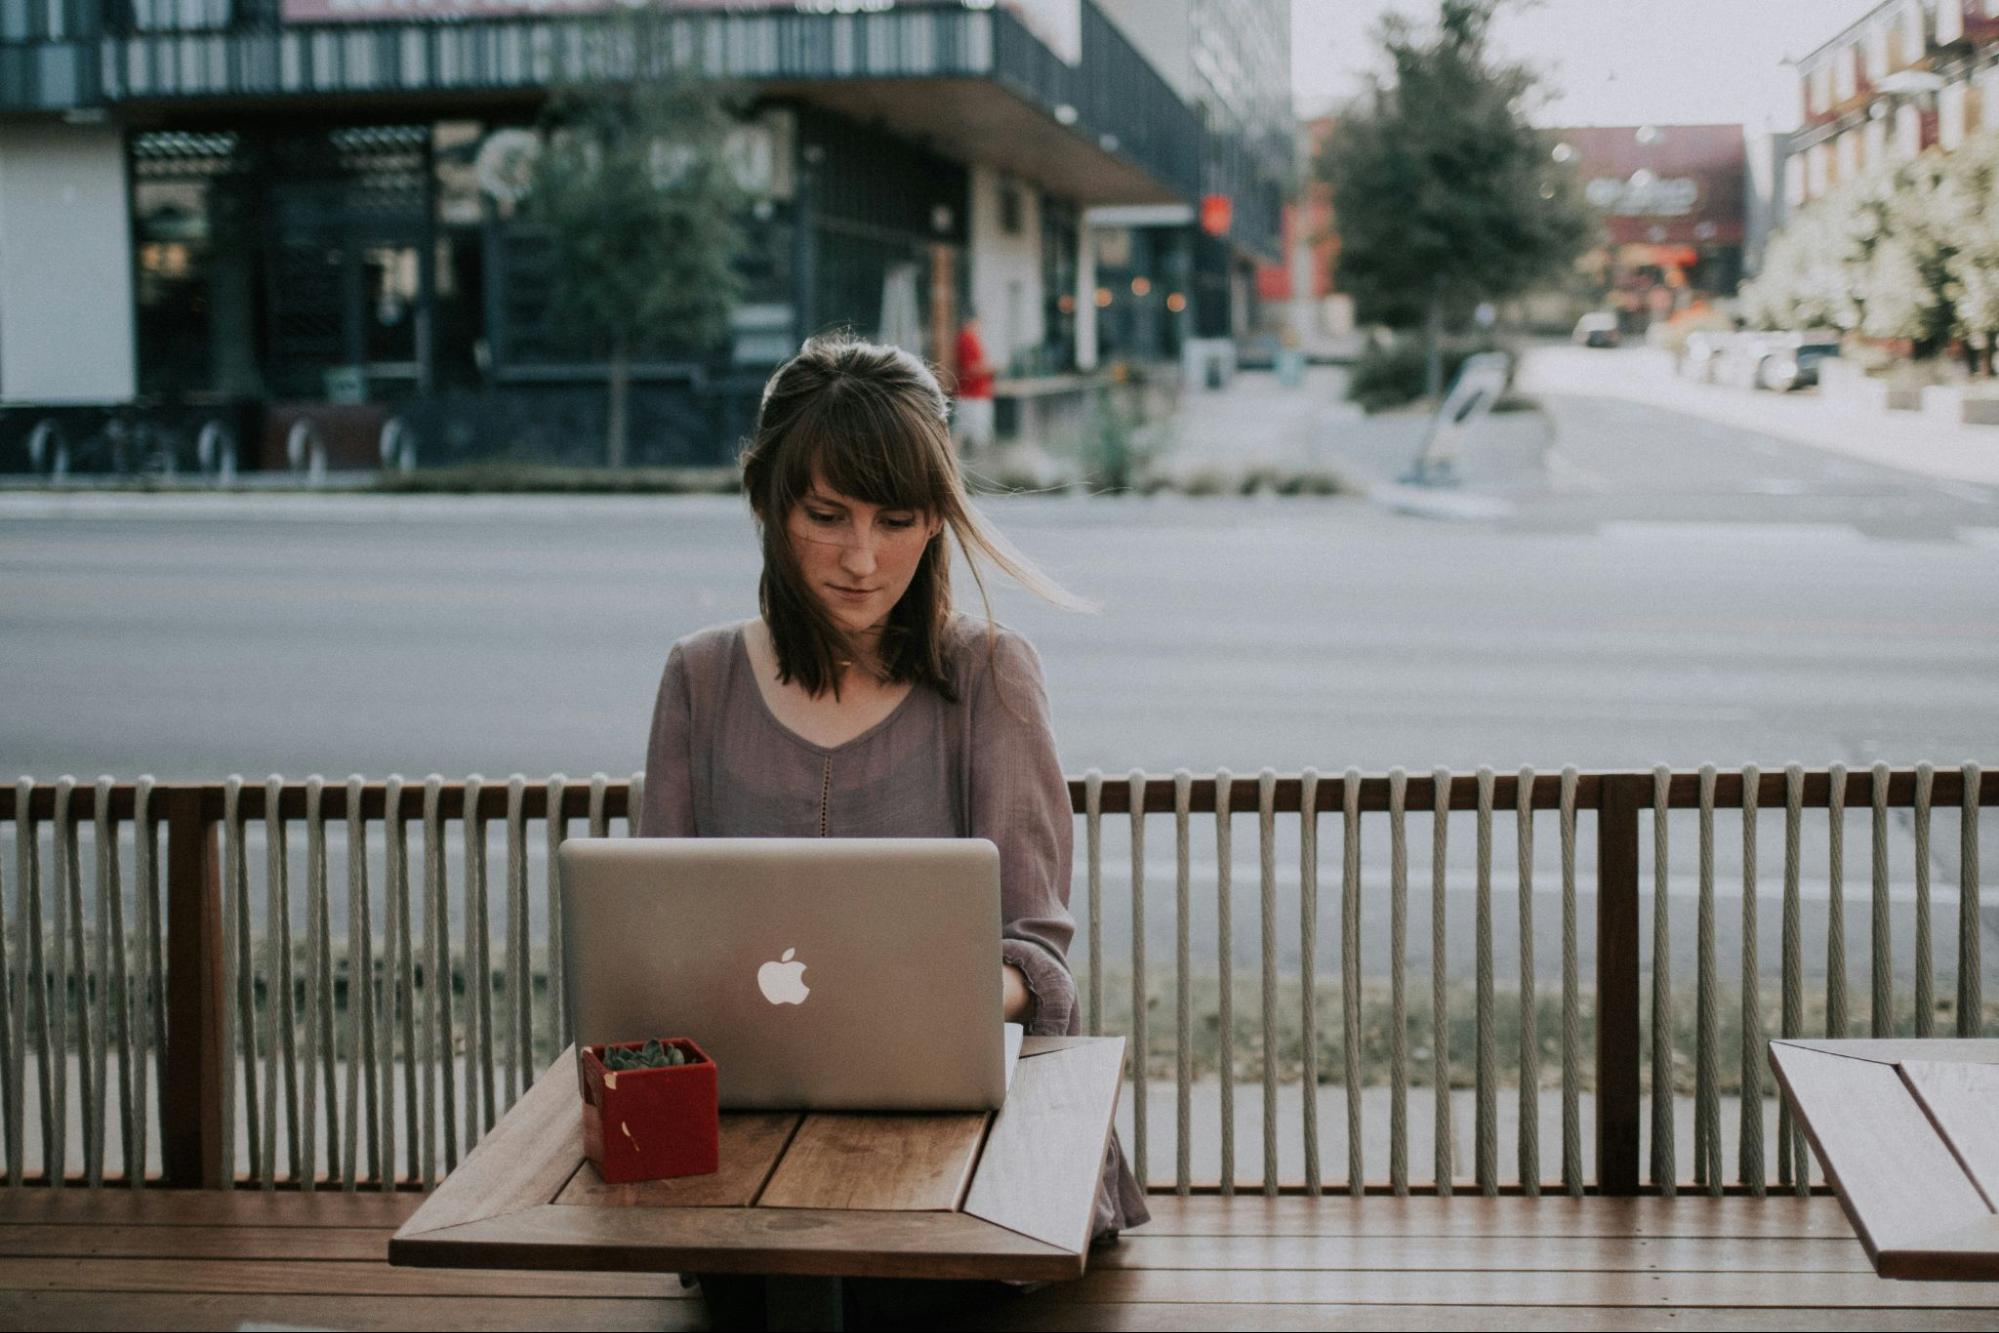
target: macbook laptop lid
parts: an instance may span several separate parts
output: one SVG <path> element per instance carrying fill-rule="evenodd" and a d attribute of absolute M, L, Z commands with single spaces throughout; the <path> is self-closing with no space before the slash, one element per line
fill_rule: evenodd
<path fill-rule="evenodd" d="M 985 839 L 571 839 L 560 846 L 565 981 L 578 1044 L 687 1035 L 715 1058 L 724 1109 L 974 1110 L 1000 1106 L 1020 1035 L 1002 1033 L 998 849 Z"/>

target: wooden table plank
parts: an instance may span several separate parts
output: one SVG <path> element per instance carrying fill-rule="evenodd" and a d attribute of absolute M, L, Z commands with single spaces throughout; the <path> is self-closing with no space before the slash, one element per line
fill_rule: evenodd
<path fill-rule="evenodd" d="M 1781 1041 L 1772 1043 L 1773 1062 L 1827 1174 L 1834 1183 L 1860 1237 L 1878 1268 L 1882 1252 L 1912 1249 L 1926 1237 L 1991 1215 L 1967 1174 L 1942 1141 L 1895 1067 Z"/>
<path fill-rule="evenodd" d="M 1797 1307 L 1881 1306 L 1999 1309 L 1999 1288 L 1972 1282 L 1889 1283 L 1871 1273 L 1815 1274 L 1789 1282 L 1761 1273 L 1571 1273 L 1480 1271 L 1475 1278 L 1437 1272 L 1265 1270 L 1094 1270 L 1063 1293 L 1074 1301 L 1261 1302 L 1304 1302 L 1373 1305 L 1431 1304 L 1456 1306 L 1705 1307 L 1788 1307 L 1800 1326 L 1812 1322 Z"/>
<path fill-rule="evenodd" d="M 1387 1239 L 1406 1237 L 1591 1237 L 1833 1238 L 1850 1243 L 1855 1235 L 1839 1201 L 1829 1194 L 1800 1199 L 1790 1195 L 1706 1197 L 1701 1195 L 1569 1198 L 1477 1195 L 1349 1198 L 1345 1196 L 1237 1196 L 1153 1194 L 1147 1200 L 1153 1219 L 1130 1236 L 1357 1236 Z"/>
<path fill-rule="evenodd" d="M 1500 1333 L 1534 1330 L 1549 1333 L 1636 1333 L 1719 1331 L 1730 1333 L 1793 1333 L 1802 1325 L 1820 1333 L 1872 1333 L 1876 1330 L 1921 1330 L 1927 1333 L 1990 1333 L 1993 1313 L 1983 1310 L 1910 1310 L 1880 1307 L 1825 1310 L 1653 1308 L 1511 1306 L 1373 1305 L 1290 1303 L 1091 1303 L 1065 1299 L 1067 1292 L 1042 1291 L 1025 1298 L 954 1318 L 951 1327 L 967 1330 L 1006 1330 L 1010 1333 L 1074 1333 L 1085 1330 L 1142 1330 L 1146 1333 L 1179 1333 L 1183 1330 L 1252 1330 L 1256 1333 L 1430 1333 L 1439 1328 Z"/>
<path fill-rule="evenodd" d="M 628 1330 L 632 1333 L 708 1329 L 708 1317 L 700 1302 L 651 1298 L 528 1297 L 317 1295 L 303 1316 L 296 1296 L 249 1293 L 115 1293 L 62 1291 L 0 1294 L 0 1328 L 60 1330 L 142 1329 L 155 1330 L 214 1330 L 256 1325 L 298 1327 L 305 1318 L 317 1326 L 349 1330 L 474 1329 L 481 1330 Z"/>
<path fill-rule="evenodd" d="M 1391 1240 L 1376 1236 L 1151 1236 L 1142 1228 L 1125 1234 L 1118 1244 L 1092 1254 L 1091 1271 L 1118 1269 L 1302 1269 L 1358 1271 L 1757 1272 L 1794 1274 L 1826 1272 L 1873 1273 L 1866 1256 L 1851 1238 L 1785 1239 L 1501 1236 L 1402 1237 Z"/>
<path fill-rule="evenodd" d="M 754 1202 L 802 1118 L 797 1112 L 729 1112 L 720 1116 L 719 1171 L 708 1175 L 612 1185 L 604 1182 L 593 1164 L 586 1159 L 553 1202 L 569 1206 L 658 1207 L 667 1206 L 749 1206 Z"/>
<path fill-rule="evenodd" d="M 48 1226 L 36 1224 L 0 1223 L 0 1257 L 56 1257 L 89 1259 L 164 1258 L 211 1258 L 253 1261 L 386 1261 L 389 1233 L 382 1227 L 283 1227 L 172 1225 L 132 1225 Z"/>
<path fill-rule="evenodd" d="M 428 1197 L 419 1193 L 317 1192 L 242 1190 L 61 1190 L 0 1190 L 0 1222 L 49 1226 L 92 1226 L 114 1223 L 143 1225 L 250 1226 L 261 1228 L 315 1227 L 394 1228 L 408 1219 Z"/>
<path fill-rule="evenodd" d="M 420 1265 L 567 1268 L 601 1271 L 700 1271 L 828 1276 L 1058 1280 L 1081 1275 L 1082 1258 L 958 1212 L 723 1208 L 573 1208 L 550 1205 L 392 1241 L 393 1262 Z"/>
<path fill-rule="evenodd" d="M 996 1117 L 964 1203 L 965 1212 L 1078 1255 L 1085 1251 L 1120 1086 L 1125 1042 L 1115 1037 L 1048 1051 L 1020 1064 L 1005 1104 Z"/>
<path fill-rule="evenodd" d="M 823 1113 L 807 1115 L 756 1203 L 763 1208 L 954 1211 L 965 1196 L 989 1117 L 988 1112 L 933 1114 L 885 1114 Z"/>
<path fill-rule="evenodd" d="M 199 1259 L 131 1259 L 86 1266 L 59 1263 L 37 1258 L 0 1258 L 0 1291 L 74 1289 L 87 1277 L 89 1289 L 113 1291 L 232 1291 L 300 1294 L 525 1295 L 638 1296 L 665 1299 L 689 1299 L 676 1277 L 663 1273 L 511 1273 L 482 1268 L 402 1268 L 379 1262 L 253 1262 Z M 622 1216 L 624 1210 L 585 1210 Z"/>
<path fill-rule="evenodd" d="M 1999 1209 L 1999 1065 L 1956 1062 L 1905 1060 L 1900 1067 L 1902 1076 L 1982 1195 L 1988 1208 Z"/>
<path fill-rule="evenodd" d="M 476 1219 L 548 1203 L 562 1190 L 583 1158 L 580 1094 L 574 1075 L 574 1046 L 565 1049 L 406 1223 L 398 1234 L 414 1235 Z"/>

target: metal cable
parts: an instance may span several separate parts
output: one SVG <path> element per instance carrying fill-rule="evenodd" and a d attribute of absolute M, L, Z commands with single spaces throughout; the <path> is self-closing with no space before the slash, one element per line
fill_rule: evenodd
<path fill-rule="evenodd" d="M 1300 811 L 1300 933 L 1302 1055 L 1303 1059 L 1301 1104 L 1306 1195 L 1318 1198 L 1324 1189 L 1320 1156 L 1317 1111 L 1318 1060 L 1316 963 L 1318 908 L 1318 828 L 1317 811 L 1320 776 L 1316 768 L 1306 767 L 1301 776 Z"/>
<path fill-rule="evenodd" d="M 1235 1187 L 1233 971 L 1232 946 L 1232 843 L 1230 817 L 1232 774 L 1226 768 L 1217 770 L 1214 777 L 1217 863 L 1217 943 L 1219 966 L 1220 1095 L 1221 1144 L 1220 1193 L 1232 1197 Z"/>
<path fill-rule="evenodd" d="M 342 1171 L 342 1189 L 353 1191 L 362 1172 L 357 1145 L 357 1129 L 364 1128 L 369 1178 L 379 1180 L 384 1173 L 377 1064 L 375 1008 L 376 970 L 374 964 L 372 907 L 367 858 L 366 826 L 361 813 L 364 779 L 359 775 L 350 775 L 346 782 L 348 891 L 350 904 L 348 1097 L 347 1158 Z M 354 1089 L 361 1087 L 358 1110 Z"/>
<path fill-rule="evenodd" d="M 1277 774 L 1267 766 L 1259 773 L 1258 790 L 1260 898 L 1259 909 L 1261 956 L 1262 1052 L 1263 1076 L 1262 1103 L 1262 1137 L 1264 1168 L 1264 1195 L 1274 1197 L 1278 1190 L 1277 1137 L 1277 946 L 1274 794 Z"/>
<path fill-rule="evenodd" d="M 1086 772 L 1084 781 L 1086 849 L 1086 916 L 1089 941 L 1089 980 L 1087 1002 L 1086 1031 L 1093 1036 L 1102 1034 L 1103 985 L 1101 911 L 1101 798 L 1102 776 L 1098 769 L 1092 768 Z"/>
<path fill-rule="evenodd" d="M 1671 965 L 1667 871 L 1670 769 L 1663 764 L 1654 768 L 1654 893 L 1652 1029 L 1652 1118 L 1651 1167 L 1652 1179 L 1666 1197 L 1673 1197 L 1676 1191 L 1674 1104 L 1674 1020 L 1671 990 Z"/>
<path fill-rule="evenodd" d="M 425 1027 L 423 1040 L 425 1065 L 423 1149 L 423 1185 L 428 1190 L 440 1176 L 456 1168 L 457 1154 L 454 1054 L 452 1044 L 452 991 L 444 821 L 441 806 L 442 776 L 433 773 L 426 778 L 423 808 L 425 863 L 426 925 Z"/>
<path fill-rule="evenodd" d="M 1408 1020 L 1406 990 L 1407 905 L 1406 770 L 1398 766 L 1388 772 L 1391 846 L 1390 941 L 1391 1024 L 1390 1037 L 1390 1184 L 1395 1197 L 1408 1196 Z"/>
<path fill-rule="evenodd" d="M 1757 766 L 1751 763 L 1742 769 L 1742 896 L 1740 980 L 1741 1004 L 1740 1079 L 1738 1146 L 1738 1177 L 1758 1198 L 1765 1194 L 1766 1176 L 1763 1134 L 1764 1074 L 1767 1047 L 1761 1005 L 1758 953 L 1758 898 L 1757 829 L 1761 774 Z"/>
<path fill-rule="evenodd" d="M 1714 852 L 1714 807 L 1717 772 L 1714 764 L 1703 764 L 1699 770 L 1699 891 L 1696 932 L 1697 965 L 1696 1024 L 1695 1180 L 1718 1198 L 1722 1188 L 1718 1077 L 1718 1003 L 1716 997 Z"/>
<path fill-rule="evenodd" d="M 1520 1183 L 1527 1198 L 1540 1196 L 1539 1137 L 1539 1102 L 1540 1070 L 1536 1004 L 1533 891 L 1533 809 L 1534 769 L 1523 765 L 1516 778 L 1516 802 L 1518 925 L 1520 955 L 1518 1060 L 1519 1076 L 1517 1154 Z"/>
<path fill-rule="evenodd" d="M 1348 767 L 1343 774 L 1342 989 L 1344 1077 L 1347 1109 L 1347 1192 L 1352 1196 L 1364 1193 L 1365 1179 L 1362 1113 L 1360 933 L 1361 924 L 1360 845 L 1361 833 L 1359 805 L 1361 778 L 1358 768 Z"/>
<path fill-rule="evenodd" d="M 1132 1165 L 1137 1181 L 1149 1181 L 1147 1069 L 1149 1058 L 1147 957 L 1146 953 L 1144 855 L 1144 805 L 1146 781 L 1143 771 L 1134 767 L 1128 775 L 1128 802 L 1130 823 L 1132 1000 L 1133 1156 Z"/>
<path fill-rule="evenodd" d="M 281 1090 L 291 1090 L 292 1062 L 289 1046 L 288 979 L 285 975 L 289 952 L 290 911 L 285 826 L 280 806 L 283 779 L 274 773 L 265 781 L 266 875 L 266 922 L 264 936 L 264 973 L 267 995 L 262 1025 L 264 1092 L 261 1109 L 261 1153 L 256 1159 L 257 1180 L 266 1192 L 276 1186 L 278 1113 Z"/>
<path fill-rule="evenodd" d="M 1917 764 L 1914 805 L 1915 951 L 1914 1002 L 1914 1033 L 1919 1040 L 1933 1036 L 1935 1003 L 1932 952 L 1930 859 L 1934 766 L 1925 762 Z"/>
<path fill-rule="evenodd" d="M 253 956 L 250 943 L 245 829 L 240 800 L 244 782 L 240 775 L 231 774 L 225 781 L 223 904 L 224 981 L 223 1028 L 224 1060 L 224 1108 L 222 1118 L 222 1156 L 226 1183 L 235 1181 L 239 1160 L 236 1147 L 236 1095 L 241 1087 L 246 1158 L 253 1165 L 261 1159 L 256 1070 L 256 1031 L 253 1019 Z M 226 997 L 233 989 L 235 1001 L 233 1008 Z"/>
<path fill-rule="evenodd" d="M 1847 992 L 1843 874 L 1844 819 L 1846 798 L 1846 768 L 1836 762 L 1829 767 L 1829 813 L 1828 817 L 1829 861 L 1826 1008 L 1826 1037 L 1843 1039 L 1847 1034 Z"/>
<path fill-rule="evenodd" d="M 483 787 L 483 776 L 474 773 L 464 780 L 464 806 L 462 818 L 465 915 L 465 951 L 463 961 L 466 971 L 464 1017 L 465 1069 L 464 1130 L 466 1152 L 474 1149 L 491 1124 L 493 1097 L 490 1033 L 491 1007 L 491 977 L 488 947 L 489 915 L 486 888 L 485 829 L 477 808 Z"/>
<path fill-rule="evenodd" d="M 96 910 L 95 919 L 96 985 L 91 989 L 94 1072 L 97 1100 L 95 1115 L 96 1162 L 86 1181 L 91 1188 L 100 1188 L 103 1182 L 110 1094 L 109 1071 L 113 1019 L 118 1027 L 121 1158 L 129 1164 L 131 1148 L 130 1127 L 131 1102 L 129 1032 L 124 1013 L 126 987 L 121 880 L 115 826 L 108 813 L 114 778 L 101 774 L 94 784 L 93 827 Z"/>
<path fill-rule="evenodd" d="M 1563 1181 L 1567 1194 L 1578 1199 L 1584 1192 L 1580 1099 L 1581 1054 L 1576 871 L 1576 810 L 1579 773 L 1572 764 L 1561 771 L 1559 826 L 1560 830 L 1562 877 L 1562 1031 Z"/>
<path fill-rule="evenodd" d="M 54 854 L 56 979 L 53 993 L 56 1137 L 53 1161 L 46 1169 L 50 1188 L 62 1188 L 67 1172 L 69 1081 L 68 1059 L 72 980 L 79 991 L 87 985 L 84 966 L 81 892 L 74 824 L 71 813 L 75 778 L 65 774 L 58 779 L 52 832 Z M 89 1159 L 89 1110 L 92 1100 L 88 1054 L 88 1008 L 77 1003 L 79 1045 L 86 1054 L 79 1062 L 78 1093 L 86 1132 L 84 1152 Z"/>
<path fill-rule="evenodd" d="M 1885 761 L 1876 761 L 1871 770 L 1872 820 L 1871 824 L 1872 916 L 1870 935 L 1872 993 L 1870 1011 L 1871 1036 L 1878 1039 L 1894 1036 L 1892 980 L 1892 939 L 1889 912 L 1888 822 L 1886 802 L 1890 768 Z"/>
<path fill-rule="evenodd" d="M 507 991 L 509 1002 L 508 1047 L 506 1053 L 506 1106 L 511 1107 L 524 1092 L 524 1079 L 531 1084 L 535 1068 L 532 1050 L 532 976 L 529 952 L 528 884 L 524 805 L 526 776 L 516 773 L 509 777 L 506 816 L 508 906 L 507 967 Z"/>
<path fill-rule="evenodd" d="M 562 810 L 567 782 L 566 776 L 558 772 L 547 781 L 546 850 L 546 884 L 548 935 L 548 984 L 554 1029 L 536 1060 L 537 1067 L 543 1067 L 573 1041 L 573 1018 L 570 1011 L 565 969 L 560 848 L 567 835 L 567 819 Z"/>
<path fill-rule="evenodd" d="M 28 1045 L 35 1045 L 44 1175 L 60 1175 L 48 1165 L 58 1159 L 54 1153 L 54 1126 L 50 1070 L 51 1036 L 44 933 L 44 904 L 41 883 L 38 827 L 31 814 L 34 779 L 23 775 L 16 783 L 16 866 L 18 889 L 15 937 L 21 980 L 13 987 L 11 1020 L 13 1032 L 6 1114 L 11 1189 L 25 1188 L 27 1147 L 25 1139 L 25 1094 Z"/>
<path fill-rule="evenodd" d="M 328 963 L 326 857 L 323 823 L 323 778 L 313 773 L 306 782 L 306 969 L 304 1025 L 302 1132 L 303 1164 L 298 1184 L 302 1193 L 315 1192 L 318 1170 L 320 1073 L 324 1064 L 327 1101 L 328 1142 L 331 1146 L 328 1176 L 338 1176 L 340 1168 L 340 1140 L 334 1106 L 336 1099 L 334 1050 L 330 1035 L 322 1035 L 322 1022 L 331 1023 L 331 969 Z"/>
<path fill-rule="evenodd" d="M 1786 846 L 1782 928 L 1782 997 L 1781 1035 L 1787 1039 L 1803 1035 L 1802 941 L 1800 888 L 1804 771 L 1801 764 L 1793 762 L 1786 766 Z M 1792 1185 L 1800 1198 L 1809 1192 L 1809 1164 L 1805 1143 L 1786 1092 L 1779 1086 L 1779 1183 Z"/>
<path fill-rule="evenodd" d="M 149 1142 L 152 1120 L 149 1081 L 164 1087 L 166 1057 L 164 975 L 160 954 L 161 945 L 157 829 L 152 819 L 151 800 L 155 782 L 151 775 L 140 775 L 135 792 L 135 887 L 141 911 L 139 983 L 135 1001 L 141 1037 L 135 1072 L 135 1170 L 128 1169 L 128 1182 L 134 1190 L 144 1189 L 150 1157 Z"/>
<path fill-rule="evenodd" d="M 1480 766 L 1477 771 L 1475 935 L 1476 977 L 1475 1176 L 1481 1192 L 1489 1197 L 1497 1193 L 1496 1035 L 1494 1013 L 1492 900 L 1492 823 L 1496 777 L 1490 766 Z"/>
<path fill-rule="evenodd" d="M 1979 765 L 1967 761 L 1961 765 L 1962 790 L 1960 824 L 1960 886 L 1957 1030 L 1959 1037 L 1978 1037 L 1983 1027 L 1980 898 L 1979 821 L 1981 774 Z"/>
<path fill-rule="evenodd" d="M 1192 1007 L 1191 1003 L 1190 848 L 1191 772 L 1183 767 L 1174 772 L 1176 853 L 1176 1150 L 1175 1193 L 1186 1197 L 1191 1191 L 1191 1155 Z"/>
<path fill-rule="evenodd" d="M 1431 1017 L 1433 1109 L 1433 1165 L 1436 1190 L 1441 1197 L 1451 1197 L 1454 1186 L 1454 1143 L 1451 1108 L 1452 1080 L 1448 1002 L 1445 862 L 1452 780 L 1449 771 L 1440 767 L 1432 769 L 1433 813 L 1431 919 Z"/>
<path fill-rule="evenodd" d="M 394 1073 L 396 1036 L 400 1032 L 403 1057 L 402 1103 L 406 1133 L 406 1175 L 417 1179 L 421 1168 L 415 1127 L 418 1120 L 412 915 L 406 827 L 401 808 L 405 782 L 398 773 L 386 779 L 384 819 L 386 911 L 385 965 L 392 969 L 390 984 L 392 998 L 385 1011 L 382 1060 L 385 1106 L 383 1144 L 384 1173 L 378 1184 L 382 1190 L 395 1190 L 398 1174 L 395 1165 L 396 1130 Z"/>

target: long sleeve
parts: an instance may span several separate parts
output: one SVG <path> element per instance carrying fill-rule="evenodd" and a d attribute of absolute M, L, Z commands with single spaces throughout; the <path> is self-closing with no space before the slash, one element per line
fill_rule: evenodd
<path fill-rule="evenodd" d="M 973 649 L 981 658 L 972 705 L 970 836 L 989 839 L 999 849 L 1002 911 L 1002 959 L 1020 969 L 1036 1003 L 1028 1032 L 1038 1035 L 1067 1035 L 1075 1030 L 1076 986 L 1065 957 L 1075 929 L 1068 906 L 1073 844 L 1073 814 L 1066 784 L 1056 752 L 1041 667 L 1034 649 L 1021 637 L 1002 631 L 993 670 L 985 669 L 982 644 Z"/>
<path fill-rule="evenodd" d="M 678 643 L 670 650 L 659 687 L 647 750 L 643 802 L 638 818 L 637 837 L 697 837 L 693 802 L 691 732 L 691 700 L 683 651 Z"/>
<path fill-rule="evenodd" d="M 996 650 L 997 672 L 980 672 L 972 710 L 971 836 L 989 838 L 1001 851 L 1002 960 L 1020 967 L 1037 1002 L 1029 1033 L 1050 1036 L 1077 1035 L 1081 1030 L 1074 979 L 1065 958 L 1075 927 L 1068 906 L 1073 847 L 1073 809 L 1056 752 L 1041 664 L 1032 646 L 1017 635 L 1002 631 Z M 1094 1206 L 1092 1241 L 1101 1242 L 1150 1219 L 1144 1192 L 1125 1159 L 1115 1131 L 1110 1136 Z"/>

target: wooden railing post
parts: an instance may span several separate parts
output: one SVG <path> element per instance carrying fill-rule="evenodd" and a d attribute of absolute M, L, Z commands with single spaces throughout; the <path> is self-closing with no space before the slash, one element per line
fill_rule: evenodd
<path fill-rule="evenodd" d="M 1597 811 L 1596 1065 L 1595 1126 L 1597 1190 L 1604 1195 L 1636 1195 L 1639 1187 L 1641 1092 L 1641 1056 L 1639 950 L 1640 943 L 1638 813 L 1648 798 L 1649 778 L 1642 774 L 1602 774 Z"/>
<path fill-rule="evenodd" d="M 204 788 L 193 785 L 169 787 L 163 784 L 153 798 L 164 812 L 168 835 L 167 880 L 167 1060 L 161 1090 L 162 1167 L 165 1184 L 187 1188 L 225 1188 L 234 1173 L 222 1159 L 223 1075 L 227 1053 L 223 1048 L 224 986 L 220 902 L 220 821 L 204 811 Z"/>

